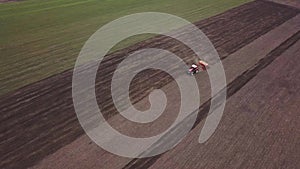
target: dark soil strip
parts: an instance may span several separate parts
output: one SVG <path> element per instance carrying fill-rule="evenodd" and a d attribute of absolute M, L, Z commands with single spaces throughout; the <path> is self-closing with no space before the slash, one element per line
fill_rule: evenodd
<path fill-rule="evenodd" d="M 270 64 L 284 52 L 293 45 L 300 40 L 300 31 L 293 36 L 287 40 L 278 47 L 269 53 L 265 58 L 261 59 L 258 63 L 248 70 L 246 70 L 243 74 L 238 77 L 232 82 L 227 86 L 227 98 L 229 98 L 239 91 L 243 86 L 256 76 L 259 72 L 265 68 Z M 137 158 L 133 160 L 124 167 L 124 169 L 143 169 L 148 168 L 152 165 L 159 159 L 161 155 L 159 155 L 154 157 L 139 159 Z M 210 100 L 209 100 L 203 104 L 200 108 L 200 112 L 194 112 L 199 114 L 196 121 L 192 129 L 193 129 L 206 117 L 208 112 L 209 112 L 210 106 Z M 167 136 L 165 137 L 174 137 L 174 136 L 166 134 Z M 176 127 L 173 129 L 171 130 L 176 130 Z M 170 140 L 165 138 L 164 138 L 166 140 Z"/>
<path fill-rule="evenodd" d="M 0 98 L 0 108 L 1 112 L 0 121 L 0 168 L 25 168 L 34 164 L 48 155 L 53 153 L 62 147 L 70 143 L 84 133 L 79 124 L 73 107 L 71 87 L 72 81 L 72 69 L 64 72 L 5 95 Z M 300 11 L 285 6 L 267 2 L 257 1 L 240 6 L 214 17 L 195 23 L 200 28 L 206 33 L 216 47 L 220 55 L 223 59 L 247 44 L 291 18 L 297 15 Z M 118 63 L 124 59 L 127 54 L 139 49 L 151 47 L 166 49 L 180 56 L 187 62 L 192 62 L 194 54 L 187 47 L 176 41 L 163 36 L 159 36 L 154 38 L 147 40 L 108 56 L 100 67 L 97 79 L 97 96 L 104 96 L 99 104 L 107 117 L 112 116 L 117 113 L 112 105 L 110 93 L 110 78 Z M 165 73 L 154 71 L 149 71 L 138 77 L 132 84 L 131 93 L 132 101 L 136 102 L 145 96 L 155 88 L 159 88 L 172 81 Z"/>
<path fill-rule="evenodd" d="M 225 59 L 229 54 L 233 53 L 239 49 L 262 35 L 278 26 L 291 17 L 300 12 L 274 3 L 259 1 L 246 4 L 238 8 L 233 9 L 223 14 L 195 23 L 211 40 L 218 51 L 221 59 Z M 137 44 L 129 48 L 125 51 L 120 51 L 121 56 L 108 57 L 98 69 L 107 70 L 105 71 L 98 72 L 98 81 L 100 82 L 97 89 L 98 96 L 107 96 L 98 99 L 101 109 L 109 116 L 113 116 L 117 111 L 113 109 L 113 103 L 110 94 L 110 81 L 117 64 L 121 62 L 124 58 L 124 53 L 127 54 L 140 49 L 148 47 L 151 48 L 159 48 L 168 50 L 179 56 L 188 63 L 193 62 L 195 55 L 189 48 L 173 39 L 163 36 L 159 36 Z M 149 94 L 153 88 L 160 88 L 173 80 L 164 73 L 159 71 L 145 71 L 140 74 L 139 78 L 132 82 L 131 98 L 133 103 L 135 103 Z M 107 68 L 112 65 L 111 69 Z M 105 62 L 110 64 L 105 64 Z"/>

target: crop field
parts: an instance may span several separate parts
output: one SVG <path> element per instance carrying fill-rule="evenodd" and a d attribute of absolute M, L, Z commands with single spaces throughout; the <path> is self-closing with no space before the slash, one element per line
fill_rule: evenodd
<path fill-rule="evenodd" d="M 122 16 L 134 13 L 152 11 L 170 13 L 184 18 L 193 22 L 212 16 L 249 1 L 251 0 L 203 0 L 199 1 L 195 0 L 167 0 L 163 1 L 157 0 L 124 0 L 120 1 L 114 0 L 89 0 L 85 1 L 73 0 L 53 0 L 49 1 L 30 0 L 13 3 L 0 4 L 0 51 L 1 55 L 0 72 L 0 96 L 21 87 L 69 69 L 73 67 L 77 56 L 85 41 L 98 29 L 103 25 Z M 145 35 L 128 40 L 116 47 L 117 49 L 125 47 L 150 36 Z"/>
<path fill-rule="evenodd" d="M 49 1 L 30 0 L 0 4 L 0 58 L 0 168 L 33 168 L 37 169 L 52 168 L 133 168 L 299 168 L 299 129 L 299 114 L 296 108 L 300 98 L 299 89 L 300 11 L 297 7 L 300 3 L 294 0 L 285 1 L 277 0 L 164 0 L 126 0 L 122 1 L 112 0 L 99 1 L 95 0 L 80 1 L 74 0 L 55 0 Z M 208 113 L 211 96 L 210 85 L 207 73 L 201 72 L 195 76 L 201 95 L 201 102 L 196 121 L 192 129 L 184 139 L 171 150 L 163 154 L 147 158 L 126 158 L 115 155 L 100 148 L 87 137 L 78 121 L 74 108 L 72 94 L 72 69 L 79 52 L 85 41 L 104 24 L 127 14 L 146 11 L 166 12 L 182 17 L 192 22 L 206 34 L 218 52 L 224 68 L 227 84 L 227 101 L 222 121 L 213 136 L 204 144 L 198 144 L 199 132 Z M 173 78 L 163 71 L 149 69 L 136 75 L 131 83 L 129 91 L 131 103 L 143 110 L 149 108 L 147 97 L 154 89 L 162 89 L 169 100 L 163 115 L 152 123 L 140 124 L 132 123 L 122 117 L 115 108 L 111 93 L 111 80 L 116 67 L 129 53 L 146 48 L 157 48 L 167 50 L 179 56 L 188 64 L 193 64 L 195 55 L 187 46 L 167 36 L 143 35 L 127 39 L 115 47 L 104 59 L 98 69 L 96 81 L 96 95 L 99 107 L 109 124 L 125 135 L 149 137 L 163 131 L 172 124 L 179 108 L 180 94 Z M 185 72 L 176 72 L 177 63 L 171 63 L 169 67 L 181 76 L 187 76 Z M 164 135 L 162 140 L 169 141 L 177 132 Z M 122 70 L 126 73 L 140 63 L 133 62 L 131 66 Z M 161 58 L 154 55 L 150 58 L 159 63 Z M 160 145 L 163 141 L 158 141 L 154 145 Z M 84 106 L 90 104 L 83 101 Z"/>

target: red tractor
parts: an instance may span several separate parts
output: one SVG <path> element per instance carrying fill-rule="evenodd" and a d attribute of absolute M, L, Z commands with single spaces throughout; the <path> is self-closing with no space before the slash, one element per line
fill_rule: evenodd
<path fill-rule="evenodd" d="M 197 64 L 193 64 L 189 69 L 188 72 L 191 76 L 192 75 L 199 73 L 201 71 L 206 71 L 208 66 L 208 63 L 205 62 L 200 60 Z"/>

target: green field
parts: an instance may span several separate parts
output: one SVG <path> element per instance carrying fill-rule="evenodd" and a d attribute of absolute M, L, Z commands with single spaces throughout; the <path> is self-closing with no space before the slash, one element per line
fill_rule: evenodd
<path fill-rule="evenodd" d="M 77 56 L 87 38 L 103 25 L 122 16 L 133 13 L 150 11 L 170 13 L 194 22 L 212 16 L 252 0 L 147 0 L 88 0 L 84 1 L 74 0 L 53 0 L 49 1 L 33 0 L 19 2 L 0 4 L 0 56 L 1 60 L 0 65 L 0 95 L 4 94 L 29 84 L 71 68 L 73 67 Z M 121 44 L 120 48 L 132 44 L 145 37 L 140 37 Z"/>

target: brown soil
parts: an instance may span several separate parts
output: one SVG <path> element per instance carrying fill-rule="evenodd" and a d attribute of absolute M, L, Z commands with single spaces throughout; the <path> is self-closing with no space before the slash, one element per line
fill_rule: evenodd
<path fill-rule="evenodd" d="M 277 3 L 286 5 L 300 9 L 300 1 L 298 0 L 267 0 L 269 1 Z"/>
<path fill-rule="evenodd" d="M 0 118 L 0 148 L 1 152 L 0 161 L 0 168 L 23 168 L 31 166 L 48 155 L 54 152 L 78 138 L 83 132 L 77 120 L 72 101 L 71 85 L 72 71 L 69 70 L 18 90 L 5 95 L 0 98 L 0 108 L 2 114 Z M 217 49 L 222 59 L 244 46 L 298 14 L 298 10 L 281 5 L 263 1 L 255 1 L 208 19 L 195 23 L 202 30 L 207 34 Z M 139 49 L 149 47 L 166 49 L 179 55 L 187 62 L 192 62 L 194 55 L 189 49 L 178 42 L 163 36 L 159 36 L 137 44 L 133 46 L 115 53 L 107 57 L 99 69 L 97 80 L 97 96 L 107 96 L 102 98 L 98 97 L 100 107 L 108 118 L 116 114 L 111 101 L 110 90 L 110 78 L 115 68 L 117 63 L 121 62 L 127 54 Z M 173 80 L 164 73 L 155 71 L 145 71 L 142 75 L 137 77 L 132 83 L 131 93 L 132 101 L 136 102 L 148 94 L 154 88 L 160 88 Z"/>
<path fill-rule="evenodd" d="M 150 158 L 150 160 L 137 163 L 133 166 L 128 165 L 128 168 L 218 168 L 283 168 L 287 169 L 294 168 L 299 168 L 300 163 L 299 160 L 300 156 L 299 151 L 300 147 L 299 143 L 300 135 L 299 136 L 300 119 L 298 107 L 300 96 L 299 92 L 300 74 L 299 60 L 297 57 L 300 51 L 300 32 L 296 35 L 272 52 L 258 63 L 258 67 L 245 73 L 242 78 L 246 80 L 249 75 L 253 73 L 253 78 L 236 93 L 228 99 L 222 120 L 217 130 L 207 143 L 199 145 L 198 140 L 201 125 L 197 125 L 193 131 L 178 145 L 173 149 L 159 157 Z M 259 72 L 260 69 L 270 62 L 272 63 Z M 233 90 L 237 87 L 240 85 L 234 85 Z M 243 80 L 237 81 L 236 82 L 244 83 Z"/>
<path fill-rule="evenodd" d="M 277 102 L 288 109 L 293 112 L 292 117 L 285 117 L 290 120 L 296 117 L 294 127 L 297 126 L 297 112 L 295 108 L 297 102 L 292 102 L 291 105 L 284 100 L 291 100 L 290 97 L 295 100 L 299 100 L 300 96 L 292 91 L 297 91 L 299 79 L 297 73 L 299 70 L 297 67 L 297 59 L 295 59 L 300 49 L 300 31 L 299 31 L 267 55 L 251 68 L 243 73 L 232 82 L 228 84 L 227 93 L 227 97 L 229 104 L 225 110 L 224 114 L 226 114 L 224 118 L 236 119 L 236 122 L 231 128 L 238 127 L 243 128 L 244 132 L 249 132 L 249 135 L 244 134 L 243 136 L 253 140 L 251 133 L 250 123 L 246 129 L 242 124 L 251 122 L 255 119 L 260 119 L 258 120 L 266 126 L 263 127 L 270 128 L 266 122 L 274 123 L 266 118 L 269 115 L 265 115 L 261 120 L 258 115 L 251 118 L 239 119 L 235 116 L 246 116 L 248 115 L 243 113 L 249 113 L 256 114 L 262 111 L 266 114 L 272 114 L 274 110 L 276 113 L 275 118 L 280 118 L 285 112 L 271 108 L 279 106 L 270 103 Z M 184 144 L 189 144 L 188 138 L 187 138 L 179 144 L 182 144 L 169 153 L 149 158 L 139 159 L 134 159 L 123 168 L 129 169 L 144 168 L 148 168 L 153 165 L 155 166 L 159 165 L 164 166 L 161 168 L 175 168 L 176 163 L 169 163 L 164 165 L 161 159 L 162 155 L 168 159 L 173 157 L 172 153 L 177 150 L 176 154 L 180 154 Z M 194 135 L 191 133 L 189 137 L 193 137 L 192 143 L 201 145 L 195 141 L 201 130 L 202 129 L 198 127 L 203 125 L 199 125 L 206 116 L 210 107 L 210 101 L 206 101 L 200 108 L 197 120 L 193 128 L 199 133 Z M 215 143 L 209 145 L 213 147 L 219 144 L 215 142 L 222 142 L 222 138 L 229 134 L 228 133 L 232 134 L 232 142 L 238 142 L 239 147 L 234 147 L 235 151 L 239 151 L 238 148 L 247 149 L 247 147 L 243 147 L 243 141 L 239 138 L 233 138 L 240 133 L 233 133 L 228 129 L 226 133 L 215 131 L 219 134 L 217 138 L 212 139 Z M 204 168 L 215 168 L 216 163 L 205 163 L 205 158 L 201 151 L 199 151 L 199 156 L 187 155 L 196 162 L 189 167 L 195 168 L 199 165 L 206 164 Z M 285 168 L 293 168 L 297 165 L 293 164 L 297 162 L 294 157 L 298 154 L 295 150 L 290 153 L 285 153 L 285 157 L 281 157 L 280 151 L 277 156 L 294 162 L 292 164 L 285 164 Z M 277 166 L 280 163 L 284 163 L 284 161 L 265 161 L 263 165 L 256 165 L 252 168 L 265 168 L 262 166 L 276 166 L 275 168 L 283 168 Z M 297 140 L 298 135 L 294 133 L 280 133 L 282 134 L 278 139 L 288 137 L 293 140 Z M 222 161 L 226 166 L 225 168 L 232 168 L 230 164 L 226 163 L 235 155 L 228 153 Z M 285 150 L 291 147 L 297 147 L 297 142 L 293 141 L 286 145 L 281 145 L 280 148 Z M 208 147 L 202 146 L 201 148 L 205 149 L 207 155 L 212 156 L 211 150 Z M 175 136 L 171 133 L 165 135 L 164 140 L 168 140 L 168 137 L 173 138 Z M 275 135 L 265 135 L 264 139 L 272 139 Z M 285 94 L 279 97 L 281 98 L 271 98 L 282 92 Z M 240 92 L 240 89 L 244 88 L 246 86 L 248 93 L 242 93 L 244 89 Z M 257 153 L 263 158 L 268 158 L 263 154 Z M 294 128 L 287 125 L 281 127 L 288 128 Z M 238 160 L 247 161 L 247 158 L 243 159 L 236 159 Z M 257 130 L 265 130 L 258 126 Z M 273 130 L 281 130 L 273 126 Z M 182 163 L 189 160 L 183 158 Z M 284 92 L 289 87 L 290 92 Z M 261 147 L 265 143 L 257 142 L 257 144 L 262 144 Z M 246 167 L 240 164 L 240 168 L 244 168 Z M 261 74 L 264 73 L 263 77 L 257 75 Z M 242 152 L 247 155 L 249 152 Z M 220 148 L 224 148 L 228 146 L 218 147 Z M 268 97 L 268 99 L 264 98 L 264 100 L 262 97 Z M 244 104 L 235 104 L 242 102 Z M 264 109 L 262 108 L 262 104 L 264 104 Z M 240 113 L 244 115 L 235 115 Z M 227 127 L 228 127 L 232 124 L 227 124 Z M 260 134 L 266 134 L 260 131 Z M 266 167 L 270 169 L 275 167 Z M 207 143 L 211 143 L 210 139 Z M 285 59 L 286 56 L 290 59 Z M 252 109 L 248 110 L 249 106 Z M 269 88 L 265 85 L 268 84 Z M 282 70 L 288 70 L 287 72 Z M 273 85 L 275 87 L 269 87 Z M 161 144 L 159 141 L 157 144 Z M 255 97 L 260 97 L 259 99 Z"/>

